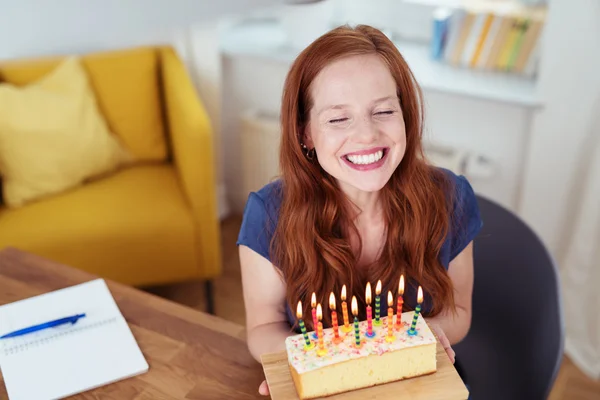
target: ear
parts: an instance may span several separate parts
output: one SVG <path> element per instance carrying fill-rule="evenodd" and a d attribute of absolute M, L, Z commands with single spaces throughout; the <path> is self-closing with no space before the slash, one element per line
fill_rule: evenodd
<path fill-rule="evenodd" d="M 311 130 L 310 126 L 310 122 L 308 122 L 301 130 L 302 143 L 304 143 L 308 149 L 312 149 L 314 148 L 314 144 L 312 138 Z"/>

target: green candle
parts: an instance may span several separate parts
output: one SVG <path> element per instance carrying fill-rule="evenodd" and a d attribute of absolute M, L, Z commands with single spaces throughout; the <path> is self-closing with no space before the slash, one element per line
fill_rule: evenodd
<path fill-rule="evenodd" d="M 377 283 L 376 288 L 375 311 L 375 318 L 374 325 L 379 326 L 383 323 L 381 322 L 380 317 L 380 295 L 382 288 L 381 280 L 380 279 Z"/>
<path fill-rule="evenodd" d="M 408 332 L 409 335 L 413 336 L 417 334 L 416 327 L 416 326 L 421 308 L 421 304 L 423 300 L 423 294 L 421 286 L 419 286 L 418 289 L 418 300 L 417 298 L 418 305 L 416 306 L 413 318 L 411 325 L 411 327 Z"/>
<path fill-rule="evenodd" d="M 304 323 L 302 317 L 302 306 L 301 301 L 298 302 L 297 311 L 297 317 L 299 321 L 299 323 L 305 342 L 305 349 L 310 349 L 314 347 L 314 343 L 311 341 L 309 337 Z"/>
<path fill-rule="evenodd" d="M 355 296 L 353 296 L 351 305 L 353 316 L 354 314 L 354 324 L 355 342 L 355 346 L 360 348 L 361 344 L 358 315 L 358 310 L 357 301 Z"/>

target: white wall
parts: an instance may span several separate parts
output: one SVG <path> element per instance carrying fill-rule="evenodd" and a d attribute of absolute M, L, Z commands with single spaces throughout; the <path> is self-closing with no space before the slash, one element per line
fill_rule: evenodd
<path fill-rule="evenodd" d="M 559 260 L 564 250 L 565 236 L 568 232 L 568 220 L 573 216 L 570 207 L 572 198 L 578 195 L 578 162 L 585 147 L 585 138 L 589 131 L 593 112 L 592 108 L 600 93 L 600 0 L 551 0 L 545 44 L 539 79 L 540 91 L 545 100 L 546 108 L 535 119 L 521 207 L 521 214 L 541 236 Z"/>
<path fill-rule="evenodd" d="M 279 3 L 278 0 L 87 0 L 0 0 L 0 59 L 51 54 L 75 53 L 162 42 L 170 42 L 173 37 L 173 31 L 188 25 L 213 20 L 226 14 L 237 14 L 253 8 Z"/>

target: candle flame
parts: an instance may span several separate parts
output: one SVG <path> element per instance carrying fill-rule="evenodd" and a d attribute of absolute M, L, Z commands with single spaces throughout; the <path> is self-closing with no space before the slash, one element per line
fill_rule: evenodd
<path fill-rule="evenodd" d="M 390 291 L 388 291 L 388 295 L 387 300 L 388 306 L 391 307 L 393 306 L 393 299 L 392 292 Z"/>
<path fill-rule="evenodd" d="M 366 291 L 366 303 L 369 304 L 371 303 L 371 287 L 370 282 L 367 282 Z"/>
<path fill-rule="evenodd" d="M 400 276 L 399 287 L 399 295 L 403 295 L 404 293 L 404 276 L 402 275 Z"/>
<path fill-rule="evenodd" d="M 334 311 L 335 309 L 336 311 L 336 305 L 335 296 L 333 292 L 330 293 L 329 304 L 330 310 Z"/>
<path fill-rule="evenodd" d="M 421 286 L 419 286 L 418 289 L 418 296 L 417 301 L 420 305 L 423 301 L 423 292 Z"/>
<path fill-rule="evenodd" d="M 341 300 L 344 301 L 346 300 L 346 285 L 343 285 L 341 293 Z"/>
<path fill-rule="evenodd" d="M 355 296 L 353 296 L 352 299 L 351 306 L 352 314 L 355 316 L 359 315 L 358 314 L 358 310 L 357 301 Z"/>
<path fill-rule="evenodd" d="M 311 307 L 314 308 L 316 307 L 316 295 L 313 291 L 311 298 Z"/>
<path fill-rule="evenodd" d="M 301 319 L 303 315 L 302 310 L 302 305 L 301 301 L 298 301 L 298 303 L 296 315 L 298 319 Z"/>
<path fill-rule="evenodd" d="M 318 321 L 321 321 L 322 319 L 322 310 L 320 302 L 317 306 L 316 312 Z"/>
<path fill-rule="evenodd" d="M 380 294 L 382 289 L 382 285 L 381 280 L 378 280 L 376 287 L 376 294 L 378 295 Z"/>

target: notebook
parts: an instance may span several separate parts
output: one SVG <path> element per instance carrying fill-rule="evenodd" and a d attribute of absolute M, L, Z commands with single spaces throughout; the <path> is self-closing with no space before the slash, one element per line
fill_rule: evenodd
<path fill-rule="evenodd" d="M 41 400 L 62 398 L 146 372 L 149 367 L 131 331 L 103 279 L 97 279 L 85 283 L 0 306 L 0 336 L 22 328 L 73 315 L 85 313 L 85 317 L 80 319 L 74 324 L 63 325 L 17 337 L 0 339 L 0 366 L 10 400 Z"/>

